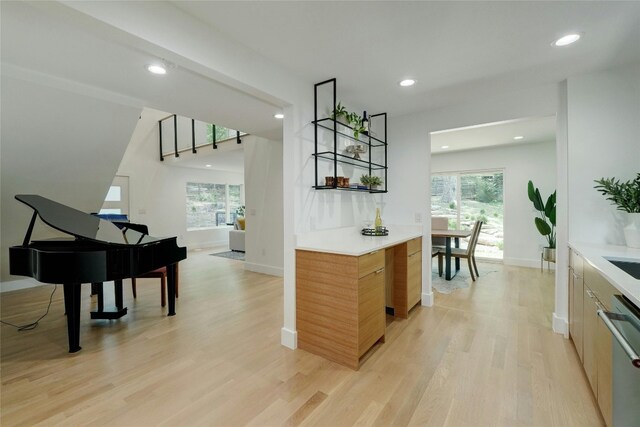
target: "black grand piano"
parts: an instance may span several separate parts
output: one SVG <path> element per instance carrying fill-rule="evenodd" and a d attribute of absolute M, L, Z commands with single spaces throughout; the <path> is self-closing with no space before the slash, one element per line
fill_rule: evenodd
<path fill-rule="evenodd" d="M 167 267 L 168 307 L 168 316 L 175 316 L 175 264 L 186 258 L 186 248 L 177 246 L 176 237 L 156 238 L 140 232 L 124 224 L 117 226 L 113 223 L 37 195 L 16 195 L 15 199 L 35 209 L 22 245 L 10 247 L 10 274 L 15 275 L 30 276 L 43 283 L 63 284 L 65 308 L 67 317 L 69 352 L 79 352 L 80 310 L 81 284 L 114 281 L 116 285 L 116 301 L 119 293 L 121 301 L 123 279 L 135 277 L 162 267 Z M 68 239 L 31 241 L 31 236 L 37 216 L 47 225 L 72 236 Z M 119 316 L 127 312 L 120 306 Z"/>

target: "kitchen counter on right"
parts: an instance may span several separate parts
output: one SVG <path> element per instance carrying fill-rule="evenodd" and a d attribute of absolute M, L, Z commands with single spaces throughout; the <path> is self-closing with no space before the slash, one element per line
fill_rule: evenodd
<path fill-rule="evenodd" d="M 631 248 L 623 246 L 619 246 L 599 244 L 574 242 L 570 242 L 569 246 L 579 254 L 617 289 L 633 303 L 636 307 L 640 307 L 640 280 L 636 279 L 607 260 L 607 258 L 640 262 L 640 249 Z"/>

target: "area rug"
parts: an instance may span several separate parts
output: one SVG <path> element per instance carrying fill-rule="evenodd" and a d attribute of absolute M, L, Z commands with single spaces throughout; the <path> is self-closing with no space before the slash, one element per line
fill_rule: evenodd
<path fill-rule="evenodd" d="M 463 268 L 467 266 L 461 266 L 461 270 L 456 275 L 453 279 L 449 281 L 445 280 L 444 273 L 442 277 L 438 276 L 437 266 L 432 269 L 432 288 L 442 294 L 450 294 L 456 290 L 468 288 L 473 283 L 469 271 Z M 477 283 L 488 275 L 497 271 L 498 270 L 490 270 L 484 269 L 479 265 L 479 270 L 480 276 L 475 283 Z"/>
<path fill-rule="evenodd" d="M 225 252 L 215 253 L 209 255 L 216 256 L 241 261 L 245 261 L 245 254 L 244 252 L 232 251 L 227 251 Z"/>

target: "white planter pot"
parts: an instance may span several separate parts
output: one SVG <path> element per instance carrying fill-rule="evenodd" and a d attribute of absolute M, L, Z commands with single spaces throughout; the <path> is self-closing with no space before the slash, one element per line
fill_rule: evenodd
<path fill-rule="evenodd" d="M 623 230 L 625 237 L 627 246 L 633 248 L 640 248 L 640 213 L 627 213 L 626 225 Z"/>

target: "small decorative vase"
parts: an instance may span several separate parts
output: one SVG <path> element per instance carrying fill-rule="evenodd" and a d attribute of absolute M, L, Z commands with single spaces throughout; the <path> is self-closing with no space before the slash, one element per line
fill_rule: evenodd
<path fill-rule="evenodd" d="M 640 248 L 640 213 L 627 213 L 626 225 L 623 230 L 626 242 L 627 247 L 636 248 Z"/>

